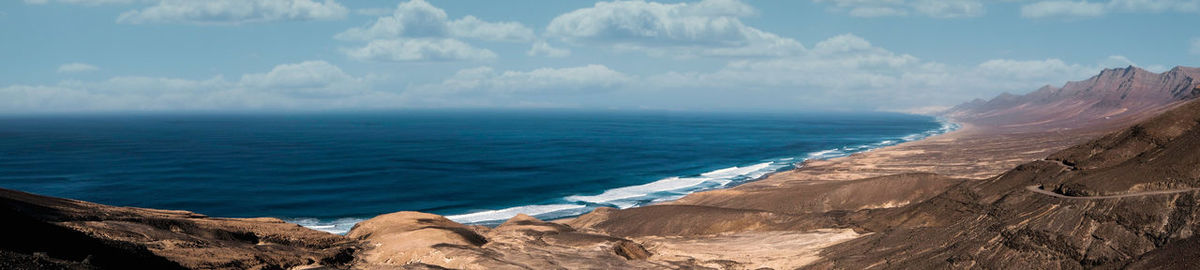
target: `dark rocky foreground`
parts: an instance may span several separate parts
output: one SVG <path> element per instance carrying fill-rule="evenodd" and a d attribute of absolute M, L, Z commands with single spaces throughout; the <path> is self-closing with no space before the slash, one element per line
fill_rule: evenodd
<path fill-rule="evenodd" d="M 213 218 L 189 212 L 111 206 L 0 189 L 0 212 L 5 228 L 0 246 L 0 269 L 665 269 L 917 269 L 940 268 L 973 269 L 1195 269 L 1200 267 L 1200 168 L 1200 101 L 1192 101 L 1200 91 L 1200 71 L 1182 67 L 1158 74 L 1132 68 L 1107 70 L 1089 80 L 1043 89 L 1024 96 L 1005 95 L 992 100 L 967 103 L 946 113 L 968 127 L 950 134 L 829 161 L 810 162 L 802 168 L 734 188 L 693 194 L 672 203 L 621 210 L 606 207 L 574 219 L 549 222 L 521 215 L 495 228 L 462 225 L 433 214 L 406 212 L 385 214 L 359 224 L 346 236 L 328 234 L 270 218 Z"/>
<path fill-rule="evenodd" d="M 0 215 L 4 221 L 4 241 L 0 241 L 0 269 L 276 269 L 307 265 L 348 265 L 358 244 L 336 235 L 311 230 L 273 218 L 233 219 L 227 218 L 212 218 L 189 212 L 107 206 L 88 202 L 42 196 L 9 190 L 0 189 Z"/>

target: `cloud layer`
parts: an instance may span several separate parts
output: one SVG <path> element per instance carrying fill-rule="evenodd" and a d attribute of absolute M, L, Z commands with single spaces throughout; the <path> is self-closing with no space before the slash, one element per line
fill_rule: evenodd
<path fill-rule="evenodd" d="M 95 66 L 88 64 L 75 62 L 77 63 L 70 63 L 64 64 L 58 67 L 57 72 L 62 73 L 73 73 L 95 71 L 99 69 L 99 68 Z"/>
<path fill-rule="evenodd" d="M 400 2 L 394 9 L 372 9 L 375 19 L 339 32 L 321 34 L 337 40 L 336 50 L 351 60 L 347 64 L 396 75 L 353 75 L 326 61 L 309 61 L 281 64 L 269 69 L 228 78 L 218 76 L 203 80 L 134 76 L 119 76 L 97 81 L 62 80 L 56 83 L 9 85 L 0 87 L 0 111 L 226 110 L 231 109 L 305 110 L 432 107 L 567 107 L 697 109 L 747 108 L 791 110 L 902 110 L 953 105 L 961 101 L 1008 92 L 1026 92 L 1047 84 L 1084 79 L 1103 68 L 1136 64 L 1119 54 L 1090 63 L 1073 63 L 1057 59 L 1002 58 L 970 63 L 947 64 L 887 49 L 852 33 L 831 36 L 807 46 L 794 39 L 759 29 L 745 23 L 761 12 L 743 1 L 728 0 L 670 3 L 639 1 L 604 1 L 553 16 L 540 34 L 518 22 L 490 21 L 466 14 L 454 20 L 443 10 L 423 0 Z M 331 0 L 183 1 L 60 0 L 64 3 L 91 5 L 123 3 L 149 6 L 129 13 L 144 17 L 129 23 L 239 24 L 270 21 L 331 19 L 346 16 L 346 8 Z M 820 0 L 835 11 L 857 16 L 926 16 L 943 18 L 981 16 L 981 2 L 962 0 L 940 1 L 906 0 L 867 1 L 855 0 Z M 1025 16 L 1099 16 L 1115 10 L 1163 11 L 1167 9 L 1186 10 L 1188 1 L 1115 0 L 1108 2 L 1049 2 L 1023 3 Z M 86 63 L 67 63 L 56 69 L 60 78 L 85 77 L 68 73 L 95 71 L 100 68 Z M 1200 55 L 1200 38 L 1188 43 L 1192 54 Z M 1166 67 L 1150 65 L 1144 68 L 1163 71 Z M 514 61 L 495 61 L 506 56 L 519 59 Z M 645 55 L 666 59 L 640 59 Z M 665 65 L 648 64 L 662 61 L 671 62 Z"/>
<path fill-rule="evenodd" d="M 278 65 L 268 71 L 243 75 L 237 80 L 228 80 L 220 76 L 205 80 L 145 77 L 118 77 L 96 82 L 64 81 L 54 85 L 12 85 L 0 89 L 0 111 L 213 110 L 244 109 L 302 110 L 435 107 L 569 107 L 711 109 L 751 107 L 769 109 L 793 109 L 900 110 L 952 105 L 965 100 L 1008 92 L 1026 92 L 1044 85 L 1084 79 L 1104 68 L 1133 64 L 1127 58 L 1114 56 L 1091 65 L 1070 63 L 1057 59 L 1028 60 L 994 59 L 971 66 L 951 66 L 888 50 L 852 34 L 843 34 L 826 39 L 790 57 L 734 59 L 719 69 L 709 72 L 665 72 L 647 75 L 632 75 L 599 64 L 524 70 L 500 70 L 488 66 L 463 69 L 437 82 L 411 85 L 402 88 L 382 87 L 368 77 L 351 75 L 334 65 L 320 60 Z"/>
<path fill-rule="evenodd" d="M 531 49 L 527 51 L 527 55 L 532 56 L 540 56 L 560 58 L 561 57 L 566 57 L 571 54 L 570 50 L 561 48 L 553 47 L 548 43 L 544 41 L 540 41 L 533 43 Z"/>

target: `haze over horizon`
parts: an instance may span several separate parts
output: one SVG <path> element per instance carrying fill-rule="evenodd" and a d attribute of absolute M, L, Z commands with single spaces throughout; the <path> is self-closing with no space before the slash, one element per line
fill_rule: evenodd
<path fill-rule="evenodd" d="M 910 0 L 881 2 L 840 0 L 742 2 L 734 0 L 674 1 L 531 2 L 271 0 L 238 1 L 106 0 L 25 0 L 0 3 L 0 89 L 0 113 L 140 111 L 166 112 L 240 110 L 281 111 L 435 108 L 555 108 L 689 110 L 853 110 L 926 111 L 1005 92 L 1022 93 L 1095 75 L 1102 69 L 1134 65 L 1159 73 L 1177 65 L 1200 66 L 1200 30 L 1186 26 L 1200 24 L 1200 1 L 1154 0 L 1054 1 Z"/>

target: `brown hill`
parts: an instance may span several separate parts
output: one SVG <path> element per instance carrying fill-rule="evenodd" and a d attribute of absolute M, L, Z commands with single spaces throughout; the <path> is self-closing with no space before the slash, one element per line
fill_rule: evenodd
<path fill-rule="evenodd" d="M 1025 95 L 1002 94 L 990 100 L 975 100 L 947 110 L 943 115 L 951 118 L 983 125 L 1015 129 L 1034 130 L 1109 127 L 1114 123 L 1125 125 L 1161 113 L 1173 103 L 1194 98 L 1200 95 L 1200 68 L 1176 67 L 1164 73 L 1155 73 L 1136 67 L 1130 66 L 1122 69 L 1105 69 L 1098 75 L 1083 81 L 1068 82 L 1061 87 L 1046 86 Z"/>

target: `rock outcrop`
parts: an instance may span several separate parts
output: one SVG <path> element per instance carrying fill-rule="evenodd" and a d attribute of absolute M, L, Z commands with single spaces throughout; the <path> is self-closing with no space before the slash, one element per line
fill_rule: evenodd
<path fill-rule="evenodd" d="M 640 245 L 627 239 L 578 231 L 566 225 L 542 221 L 526 215 L 519 215 L 494 228 L 462 225 L 437 215 L 414 212 L 399 212 L 384 215 L 359 223 L 348 233 L 349 237 L 362 241 L 364 248 L 354 263 L 355 268 L 366 269 L 386 269 L 417 266 L 462 269 L 618 269 L 673 267 L 669 263 L 646 261 L 652 255 Z"/>

